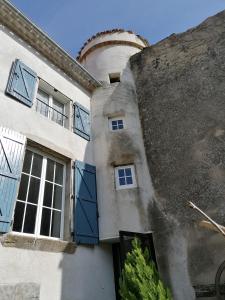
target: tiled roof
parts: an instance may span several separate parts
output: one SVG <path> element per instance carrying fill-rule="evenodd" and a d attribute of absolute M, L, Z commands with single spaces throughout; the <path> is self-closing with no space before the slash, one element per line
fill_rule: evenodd
<path fill-rule="evenodd" d="M 96 38 L 97 38 L 104 35 L 115 33 L 121 33 L 125 32 L 136 35 L 146 46 L 146 47 L 149 46 L 149 42 L 146 39 L 130 30 L 126 30 L 118 28 L 119 29 L 113 29 L 100 32 L 99 32 L 88 39 L 84 44 L 80 50 L 76 59 L 79 60 L 81 55 L 82 50 L 86 47 L 86 45 Z"/>

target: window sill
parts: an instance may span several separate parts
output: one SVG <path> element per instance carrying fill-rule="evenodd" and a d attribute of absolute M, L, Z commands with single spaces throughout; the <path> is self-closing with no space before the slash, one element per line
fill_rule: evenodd
<path fill-rule="evenodd" d="M 23 249 L 34 250 L 51 252 L 60 253 L 65 253 L 72 254 L 74 253 L 76 249 L 76 245 L 74 242 L 70 242 L 59 240 L 53 240 L 45 238 L 39 238 L 8 233 L 8 234 L 3 235 L 0 239 L 0 241 L 3 247 L 11 247 Z"/>

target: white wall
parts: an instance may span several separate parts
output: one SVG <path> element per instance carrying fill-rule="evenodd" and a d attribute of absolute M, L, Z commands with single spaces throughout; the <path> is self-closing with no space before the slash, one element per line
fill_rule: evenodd
<path fill-rule="evenodd" d="M 93 146 L 94 159 L 97 170 L 97 179 L 98 195 L 100 238 L 106 241 L 110 241 L 117 238 L 120 230 L 139 232 L 147 232 L 151 230 L 151 221 L 149 218 L 149 210 L 151 209 L 153 194 L 153 190 L 150 177 L 147 166 L 140 122 L 134 82 L 131 72 L 129 62 L 130 57 L 140 50 L 132 46 L 124 45 L 107 45 L 96 49 L 87 56 L 83 63 L 89 72 L 93 74 L 99 80 L 104 81 L 103 87 L 95 90 L 91 101 Z M 137 187 L 120 190 L 115 189 L 114 166 L 134 164 L 136 173 Z M 104 35 L 90 42 L 91 46 L 96 45 L 104 40 L 116 40 L 135 41 L 142 45 L 144 45 L 134 34 L 116 33 L 114 34 Z M 123 130 L 110 132 L 107 118 L 114 116 L 123 116 L 127 127 Z M 121 72 L 121 82 L 110 84 L 108 74 Z M 90 48 L 89 43 L 82 52 L 83 53 Z"/>
<path fill-rule="evenodd" d="M 95 299 L 102 300 L 115 298 L 111 248 L 101 245 L 93 248 L 79 246 L 74 254 L 65 254 L 45 252 L 4 247 L 0 246 L 0 284 L 12 284 L 24 282 L 34 282 L 41 285 L 41 300 L 84 300 Z M 35 71 L 44 80 L 64 94 L 73 101 L 77 101 L 87 108 L 90 108 L 90 96 L 88 92 L 84 90 L 46 60 L 11 33 L 1 27 L 0 36 L 0 126 L 4 126 L 20 132 L 33 141 L 37 142 L 51 150 L 61 154 L 72 160 L 78 159 L 83 160 L 89 163 L 93 163 L 92 152 L 92 142 L 87 143 L 87 141 L 70 131 L 55 123 L 36 112 L 34 108 L 29 108 L 6 95 L 5 94 L 6 87 L 11 66 L 13 61 L 18 58 Z M 69 198 L 72 196 L 68 193 Z"/>

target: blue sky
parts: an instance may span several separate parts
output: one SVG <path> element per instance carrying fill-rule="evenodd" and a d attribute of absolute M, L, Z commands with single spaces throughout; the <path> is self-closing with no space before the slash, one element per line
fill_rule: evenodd
<path fill-rule="evenodd" d="M 178 33 L 186 30 L 189 28 L 197 25 L 209 16 L 213 15 L 220 11 L 225 9 L 225 0 L 109 0 L 82 0 L 39 0 L 35 1 L 29 0 L 10 0 L 14 5 L 63 48 L 73 56 L 76 56 L 79 50 L 83 44 L 89 37 L 98 32 L 114 28 L 122 28 L 132 30 L 148 39 L 151 45 L 173 33 Z"/>

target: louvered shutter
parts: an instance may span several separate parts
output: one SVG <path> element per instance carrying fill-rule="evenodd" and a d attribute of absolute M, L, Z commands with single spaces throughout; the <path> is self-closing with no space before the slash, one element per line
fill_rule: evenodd
<path fill-rule="evenodd" d="M 17 192 L 24 154 L 26 139 L 26 137 L 16 132 L 6 128 L 0 126 L 0 232 L 3 233 L 8 232 L 10 228 L 14 206 L 17 194 Z"/>
<path fill-rule="evenodd" d="M 17 59 L 13 64 L 9 78 L 7 87 L 6 91 L 7 93 L 26 105 L 30 107 L 32 106 L 33 102 L 34 95 L 37 78 L 37 74 L 19 60 Z"/>
<path fill-rule="evenodd" d="M 75 165 L 75 177 L 74 175 L 75 182 L 74 187 L 75 185 L 75 212 L 74 216 L 75 218 L 74 222 L 75 226 L 74 233 L 75 231 L 75 239 L 78 244 L 98 244 L 99 239 L 98 226 L 98 218 L 97 201 L 96 178 L 96 168 L 93 166 L 76 160 Z"/>
<path fill-rule="evenodd" d="M 75 133 L 89 141 L 90 139 L 90 114 L 88 110 L 79 104 L 75 102 L 74 107 L 74 131 Z"/>

